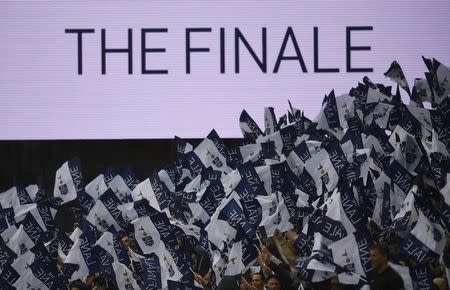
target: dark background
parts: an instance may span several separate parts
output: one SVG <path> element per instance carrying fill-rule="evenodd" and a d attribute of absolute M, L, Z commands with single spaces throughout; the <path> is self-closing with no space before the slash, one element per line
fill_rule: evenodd
<path fill-rule="evenodd" d="M 65 162 L 75 157 L 79 157 L 85 185 L 109 167 L 114 168 L 118 174 L 126 167 L 131 167 L 140 181 L 146 180 L 155 170 L 159 170 L 175 161 L 176 151 L 175 139 L 138 139 L 136 140 L 54 140 L 20 141 L 0 141 L 0 193 L 16 185 L 25 186 L 36 183 L 39 177 L 47 194 L 52 195 L 53 191 L 56 170 Z M 71 231 L 73 222 L 71 208 L 74 204 L 70 202 L 60 206 L 55 219 L 55 226 L 66 231 Z M 242 139 L 223 139 L 225 145 L 235 146 L 241 143 Z M 185 139 L 195 147 L 204 139 Z"/>

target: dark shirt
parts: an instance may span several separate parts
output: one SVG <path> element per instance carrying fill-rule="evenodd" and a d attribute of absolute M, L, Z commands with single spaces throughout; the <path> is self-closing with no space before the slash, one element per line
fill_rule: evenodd
<path fill-rule="evenodd" d="M 381 273 L 377 273 L 376 277 L 370 284 L 370 289 L 373 290 L 403 290 L 404 288 L 403 281 L 400 275 L 394 270 L 390 267 L 388 267 L 385 271 Z"/>

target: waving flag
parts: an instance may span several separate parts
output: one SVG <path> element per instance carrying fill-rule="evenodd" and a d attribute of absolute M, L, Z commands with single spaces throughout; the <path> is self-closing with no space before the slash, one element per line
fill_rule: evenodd
<path fill-rule="evenodd" d="M 124 265 L 118 262 L 114 262 L 113 261 L 112 266 L 114 270 L 115 278 L 115 284 L 118 288 L 119 289 L 136 290 L 140 289 L 140 288 L 137 283 L 133 276 L 133 272 L 130 270 Z"/>
<path fill-rule="evenodd" d="M 150 254 L 155 252 L 158 248 L 161 242 L 161 238 L 159 233 L 157 229 L 150 218 L 151 217 L 141 217 L 131 221 L 134 229 L 134 236 L 137 243 L 139 247 L 142 251 L 142 253 L 146 254 Z"/>
<path fill-rule="evenodd" d="M 98 228 L 101 232 L 106 231 L 113 224 L 117 231 L 120 231 L 125 223 L 122 216 L 121 212 L 118 207 L 121 203 L 114 192 L 109 189 L 96 201 L 95 205 L 91 210 L 85 219 Z"/>
<path fill-rule="evenodd" d="M 418 219 L 416 224 L 410 234 L 406 236 L 401 245 L 402 252 L 413 259 L 421 263 L 424 263 L 438 261 L 440 256 L 443 252 L 445 244 L 444 230 L 440 225 L 431 221 L 420 211 L 419 212 Z"/>
<path fill-rule="evenodd" d="M 222 171 L 227 173 L 233 170 L 227 166 L 226 149 L 223 142 L 214 130 L 213 130 L 193 151 L 202 163 L 203 164 L 202 168 L 207 168 L 211 166 L 214 170 Z"/>
<path fill-rule="evenodd" d="M 108 185 L 110 190 L 117 196 L 118 200 L 122 203 L 131 202 L 132 200 L 131 194 L 131 190 L 121 175 L 116 175 L 109 183 Z"/>
<path fill-rule="evenodd" d="M 415 185 L 410 191 L 403 202 L 398 213 L 395 216 L 392 222 L 391 229 L 396 232 L 400 235 L 404 232 L 410 232 L 412 229 L 412 225 L 417 222 L 418 217 L 418 213 L 415 207 L 415 201 L 414 192 L 417 192 L 417 186 Z"/>
<path fill-rule="evenodd" d="M 124 222 L 130 222 L 140 217 L 149 216 L 159 213 L 156 209 L 152 207 L 147 199 L 141 199 L 134 202 L 131 202 L 119 205 L 117 208 L 121 211 L 123 219 L 126 221 Z"/>
<path fill-rule="evenodd" d="M 105 179 L 103 174 L 100 174 L 93 180 L 87 185 L 85 187 L 85 192 L 89 195 L 95 200 L 99 199 L 100 196 L 108 189 L 108 185 L 106 184 Z"/>
<path fill-rule="evenodd" d="M 338 278 L 340 283 L 346 284 L 350 284 L 357 285 L 363 280 L 367 281 L 366 274 L 364 270 L 363 266 L 361 262 L 360 252 L 355 250 L 359 247 L 356 240 L 353 235 L 349 235 L 338 241 L 332 243 L 327 247 L 331 250 L 333 262 L 343 268 L 339 271 Z"/>
<path fill-rule="evenodd" d="M 0 193 L 0 204 L 2 208 L 11 208 L 15 209 L 21 205 L 24 205 L 33 203 L 32 199 L 28 192 L 27 188 L 15 186 L 11 188 L 4 192 Z"/>
<path fill-rule="evenodd" d="M 341 127 L 339 116 L 338 108 L 336 102 L 336 98 L 333 89 L 328 96 L 327 94 L 323 101 L 321 112 L 316 118 L 317 122 L 317 129 L 323 129 L 328 131 L 334 133 Z"/>
<path fill-rule="evenodd" d="M 421 289 L 433 289 L 432 273 L 425 264 L 417 264 L 416 266 L 410 267 L 400 265 L 391 263 L 389 263 L 390 267 L 396 271 L 401 277 L 404 285 L 404 289 L 420 290 Z"/>
<path fill-rule="evenodd" d="M 402 69 L 401 68 L 397 61 L 393 61 L 389 69 L 383 74 L 387 77 L 388 77 L 395 82 L 401 87 L 410 95 L 411 95 L 410 89 L 407 81 Z"/>
<path fill-rule="evenodd" d="M 247 270 L 255 261 L 258 256 L 258 251 L 255 245 L 245 239 L 238 241 L 234 242 L 229 251 L 227 259 L 227 263 L 225 271 L 223 276 L 239 276 Z"/>
<path fill-rule="evenodd" d="M 61 198 L 63 204 L 70 201 L 76 199 L 78 194 L 84 192 L 84 188 L 83 177 L 81 170 L 80 162 L 78 158 L 76 158 L 66 162 L 56 171 L 54 193 L 54 197 Z"/>
<path fill-rule="evenodd" d="M 161 275 L 162 277 L 162 271 L 161 264 L 159 259 L 157 255 L 152 255 L 149 257 L 141 258 L 140 261 L 142 266 L 142 270 L 143 274 L 141 276 L 141 281 L 139 281 L 141 285 L 141 289 L 164 289 L 167 285 L 167 281 L 163 281 Z M 164 287 L 162 286 L 164 282 Z"/>
<path fill-rule="evenodd" d="M 254 141 L 260 136 L 264 134 L 263 133 L 257 124 L 244 109 L 241 113 L 239 120 L 240 127 L 243 134 L 244 138 L 249 140 Z"/>
<path fill-rule="evenodd" d="M 4 265 L 6 266 L 2 266 L 2 270 L 0 273 L 0 283 L 4 288 L 8 290 L 13 289 L 17 289 L 14 287 L 13 286 L 20 277 L 20 274 L 16 272 L 14 268 L 13 267 L 9 265 Z"/>

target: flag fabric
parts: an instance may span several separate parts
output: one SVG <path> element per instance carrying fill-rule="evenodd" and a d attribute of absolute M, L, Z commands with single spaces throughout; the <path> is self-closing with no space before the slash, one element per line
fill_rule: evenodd
<path fill-rule="evenodd" d="M 140 289 L 140 288 L 137 283 L 133 276 L 133 272 L 124 265 L 118 262 L 113 262 L 112 265 L 114 271 L 115 277 L 115 285 L 120 289 L 132 290 L 136 290 Z"/>
<path fill-rule="evenodd" d="M 132 191 L 121 175 L 116 175 L 108 184 L 109 188 L 116 196 L 121 203 L 131 202 L 132 201 L 131 192 Z"/>
<path fill-rule="evenodd" d="M 403 71 L 397 61 L 393 61 L 389 69 L 383 74 L 387 77 L 388 77 L 395 82 L 406 91 L 409 95 L 411 94 L 409 86 Z"/>
<path fill-rule="evenodd" d="M 260 136 L 264 134 L 263 133 L 257 124 L 250 116 L 245 110 L 243 110 L 240 116 L 239 121 L 241 130 L 244 137 L 244 138 L 249 140 L 254 141 Z"/>
<path fill-rule="evenodd" d="M 61 198 L 63 204 L 67 202 L 71 201 L 77 198 L 77 194 L 84 190 L 83 177 L 82 173 L 79 159 L 75 158 L 66 162 L 56 171 L 54 193 L 54 197 Z"/>
<path fill-rule="evenodd" d="M 439 260 L 439 258 L 443 252 L 445 244 L 445 234 L 441 225 L 431 221 L 419 210 L 417 222 L 411 232 L 403 241 L 401 245 L 401 249 L 404 254 L 421 263 L 434 262 Z"/>
<path fill-rule="evenodd" d="M 410 267 L 400 265 L 392 263 L 389 263 L 390 267 L 394 269 L 401 277 L 404 285 L 404 289 L 410 289 L 414 290 L 425 289 L 433 289 L 434 285 L 433 284 L 432 273 L 425 264 L 417 264 L 416 266 Z"/>
<path fill-rule="evenodd" d="M 143 254 L 149 254 L 153 253 L 158 249 L 161 242 L 161 238 L 159 233 L 157 229 L 150 218 L 151 217 L 145 216 L 147 217 L 141 217 L 136 219 L 132 221 L 132 223 L 134 230 L 134 236 L 137 243 Z"/>
<path fill-rule="evenodd" d="M 90 211 L 86 218 L 88 222 L 97 227 L 97 229 L 103 232 L 107 230 L 112 224 L 118 232 L 120 231 L 124 222 L 121 211 L 117 208 L 122 204 L 118 197 L 113 191 L 109 189 L 97 200 L 94 206 Z"/>
<path fill-rule="evenodd" d="M 62 274 L 67 277 L 68 281 L 74 281 L 78 279 L 82 281 L 91 273 L 95 273 L 98 269 L 98 261 L 94 257 L 94 253 L 93 248 L 95 245 L 95 234 L 94 236 L 95 227 L 86 220 L 83 220 L 81 224 L 80 233 L 79 237 L 74 241 L 74 243 L 69 251 L 62 267 Z"/>
<path fill-rule="evenodd" d="M 108 189 L 108 185 L 106 184 L 105 179 L 103 174 L 100 174 L 93 180 L 87 185 L 85 187 L 85 192 L 89 195 L 95 200 L 96 200 Z"/>

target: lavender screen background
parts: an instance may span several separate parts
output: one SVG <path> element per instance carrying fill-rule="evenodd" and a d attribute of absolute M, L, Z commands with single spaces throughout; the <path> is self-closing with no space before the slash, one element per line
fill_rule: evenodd
<path fill-rule="evenodd" d="M 0 140 L 53 139 L 100 139 L 171 138 L 175 135 L 186 138 L 202 138 L 214 127 L 221 137 L 241 137 L 238 116 L 244 108 L 263 127 L 263 107 L 273 106 L 279 117 L 288 109 L 288 99 L 312 118 L 318 113 L 323 96 L 334 89 L 338 95 L 345 93 L 367 74 L 373 81 L 394 84 L 382 76 L 393 60 L 397 60 L 403 68 L 410 84 L 426 70 L 420 56 L 434 57 L 445 64 L 450 65 L 450 1 L 444 1 L 262 1 L 240 1 L 230 0 L 219 3 L 208 1 L 0 1 Z M 234 27 L 240 29 L 257 53 L 261 56 L 261 27 L 267 27 L 268 59 L 268 74 L 262 73 L 245 48 L 241 45 L 241 74 L 234 73 Z M 272 72 L 287 26 L 293 28 L 308 71 L 303 74 L 297 61 L 282 62 L 278 75 Z M 141 75 L 140 28 L 168 28 L 168 33 L 149 35 L 148 47 L 166 47 L 166 54 L 148 54 L 148 68 L 169 70 L 169 75 Z M 124 48 L 127 44 L 127 28 L 133 28 L 133 75 L 128 75 L 126 54 L 107 56 L 107 75 L 101 75 L 101 28 L 107 29 L 107 47 Z M 374 67 L 374 73 L 346 73 L 345 26 L 373 26 L 373 31 L 356 32 L 352 33 L 352 44 L 371 46 L 371 51 L 353 52 L 352 62 L 355 67 Z M 186 27 L 211 27 L 213 32 L 192 35 L 192 45 L 198 47 L 210 47 L 210 53 L 192 53 L 192 74 L 185 74 L 185 31 Z M 77 75 L 76 36 L 63 33 L 65 28 L 93 28 L 97 32 L 84 36 L 84 52 L 83 75 Z M 313 26 L 319 27 L 320 66 L 340 68 L 340 73 L 313 73 Z M 219 57 L 219 30 L 225 27 L 226 39 L 226 74 L 220 74 Z M 287 55 L 293 55 L 292 43 L 288 43 Z"/>

